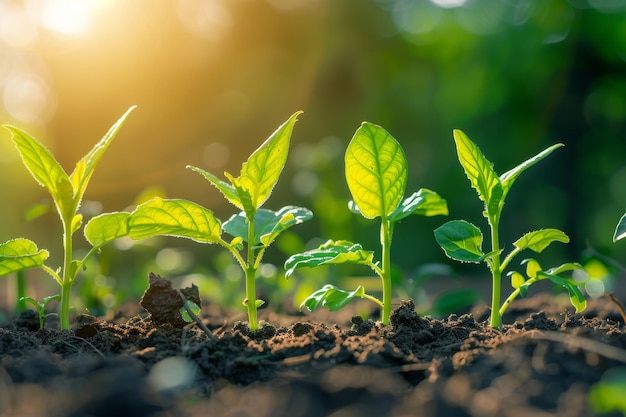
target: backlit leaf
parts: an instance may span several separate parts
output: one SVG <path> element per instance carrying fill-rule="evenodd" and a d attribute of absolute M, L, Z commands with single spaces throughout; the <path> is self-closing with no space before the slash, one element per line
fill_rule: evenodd
<path fill-rule="evenodd" d="M 522 250 L 528 248 L 538 253 L 542 252 L 545 248 L 555 241 L 565 243 L 569 243 L 569 237 L 562 231 L 555 229 L 542 229 L 535 231 L 529 232 L 513 243 L 516 247 Z"/>
<path fill-rule="evenodd" d="M 480 199 L 485 202 L 485 206 L 488 214 L 494 216 L 499 214 L 500 204 L 503 199 L 503 188 L 497 175 L 492 166 L 492 163 L 486 159 L 476 144 L 473 142 L 460 130 L 454 129 L 453 134 L 457 150 L 458 158 L 472 186 L 478 193 Z"/>
<path fill-rule="evenodd" d="M 442 198 L 436 193 L 427 189 L 421 189 L 404 199 L 401 203 L 389 217 L 390 221 L 396 222 L 412 214 L 427 216 L 428 217 L 438 215 L 448 215 L 448 209 L 446 200 Z"/>
<path fill-rule="evenodd" d="M 571 304 L 575 307 L 576 313 L 582 312 L 586 307 L 586 300 L 584 296 L 580 290 L 577 284 L 571 280 L 557 276 L 558 275 L 548 274 L 541 272 L 539 274 L 548 278 L 552 282 L 565 288 L 568 292 L 569 297 Z"/>
<path fill-rule="evenodd" d="M 74 198 L 80 202 L 90 179 L 98 163 L 107 149 L 114 139 L 128 116 L 137 106 L 132 106 L 125 112 L 94 147 L 82 158 L 77 163 L 75 168 L 70 177 L 74 192 Z"/>
<path fill-rule="evenodd" d="M 311 219 L 313 215 L 311 211 L 305 208 L 292 206 L 286 206 L 275 212 L 271 210 L 263 209 L 258 210 L 254 217 L 255 229 L 255 240 L 253 243 L 254 246 L 261 244 L 268 247 L 280 233 L 292 226 Z M 248 226 L 245 213 L 240 213 L 233 216 L 223 224 L 223 230 L 231 235 L 239 238 L 243 241 L 247 241 Z"/>
<path fill-rule="evenodd" d="M 524 259 L 521 263 L 522 265 L 526 264 L 526 275 L 530 278 L 537 278 L 537 274 L 542 270 L 541 266 L 537 260 L 530 258 L 526 259 Z"/>
<path fill-rule="evenodd" d="M 507 274 L 511 279 L 511 284 L 514 289 L 518 289 L 519 288 L 525 283 L 525 279 L 523 275 L 520 273 L 516 271 L 512 271 Z"/>
<path fill-rule="evenodd" d="M 249 192 L 254 208 L 258 208 L 267 200 L 279 178 L 281 172 L 286 162 L 292 131 L 297 118 L 303 112 L 299 111 L 295 113 L 274 132 L 248 159 L 242 166 L 241 173 L 239 179 L 241 186 Z"/>
<path fill-rule="evenodd" d="M 399 143 L 385 130 L 379 126 L 370 123 L 364 122 L 355 133 L 345 153 L 345 177 L 354 201 L 364 217 L 369 218 L 382 217 L 386 218 L 394 212 L 401 200 L 405 191 L 407 178 L 407 161 L 403 150 Z"/>
<path fill-rule="evenodd" d="M 176 199 L 162 199 L 157 197 L 137 207 L 128 220 L 129 236 L 133 239 L 138 240 L 160 235 L 187 238 L 202 243 L 214 243 L 220 241 L 221 229 L 221 224 L 211 211 L 195 203 L 186 200 Z"/>
<path fill-rule="evenodd" d="M 60 206 L 64 207 L 70 205 L 66 200 L 72 200 L 73 194 L 71 183 L 67 174 L 56 160 L 52 154 L 45 146 L 32 136 L 18 128 L 7 125 L 3 126 L 12 133 L 12 139 L 18 150 L 24 164 L 36 181 L 47 189 L 57 204 L 63 201 Z"/>
<path fill-rule="evenodd" d="M 188 165 L 190 166 L 186 167 L 200 174 L 221 192 L 226 199 L 242 211 L 244 209 L 236 190 L 233 185 L 221 180 L 216 176 L 200 168 L 193 166 Z"/>
<path fill-rule="evenodd" d="M 352 292 L 342 290 L 332 285 L 328 284 L 316 291 L 308 297 L 301 303 L 300 308 L 306 307 L 310 311 L 315 311 L 320 306 L 325 306 L 331 311 L 336 311 L 344 307 L 355 298 L 362 298 L 365 294 L 364 288 L 360 285 Z"/>
<path fill-rule="evenodd" d="M 558 148 L 565 145 L 558 143 L 546 149 L 535 156 L 527 160 L 516 167 L 510 170 L 503 174 L 500 178 L 505 194 L 509 191 L 512 185 L 519 175 L 524 171 L 546 157 Z"/>
<path fill-rule="evenodd" d="M 455 220 L 446 223 L 438 228 L 434 230 L 435 237 L 438 243 L 442 248 L 448 257 L 459 261 L 479 263 L 486 257 L 482 250 L 482 244 L 483 236 L 479 228 L 469 222 L 462 220 Z"/>
<path fill-rule="evenodd" d="M 130 217 L 130 213 L 124 212 L 117 212 L 113 213 L 106 213 L 92 218 L 85 227 L 84 232 L 86 240 L 94 247 L 101 247 L 110 242 L 118 238 L 123 237 L 128 235 L 128 221 Z"/>
<path fill-rule="evenodd" d="M 313 267 L 328 264 L 355 263 L 354 264 L 372 265 L 373 256 L 373 252 L 364 250 L 361 245 L 342 240 L 336 241 L 330 240 L 315 249 L 302 253 L 291 256 L 285 263 L 285 276 L 288 278 L 297 268 L 306 267 Z"/>
<path fill-rule="evenodd" d="M 0 277 L 11 273 L 26 269 L 38 267 L 43 265 L 49 254 L 46 250 L 39 250 L 34 242 L 27 239 L 17 238 L 6 242 L 0 245 Z"/>

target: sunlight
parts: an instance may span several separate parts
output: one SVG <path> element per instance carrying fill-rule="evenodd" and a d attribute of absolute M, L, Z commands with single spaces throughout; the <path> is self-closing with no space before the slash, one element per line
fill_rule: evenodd
<path fill-rule="evenodd" d="M 431 2 L 437 6 L 444 8 L 452 8 L 464 6 L 467 2 L 467 0 L 430 0 Z"/>
<path fill-rule="evenodd" d="M 91 28 L 94 12 L 100 1 L 98 0 L 33 0 L 28 3 L 29 8 L 42 27 L 59 33 L 71 35 L 77 35 L 85 33 Z"/>

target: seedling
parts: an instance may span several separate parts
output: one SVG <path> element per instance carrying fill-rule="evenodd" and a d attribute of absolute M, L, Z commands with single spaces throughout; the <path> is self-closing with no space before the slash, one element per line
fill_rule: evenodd
<path fill-rule="evenodd" d="M 461 130 L 454 130 L 453 134 L 459 160 L 472 186 L 477 192 L 485 207 L 483 214 L 489 224 L 491 239 L 491 251 L 485 254 L 482 249 L 483 234 L 478 227 L 464 220 L 453 220 L 441 226 L 434 231 L 436 239 L 448 257 L 463 262 L 479 263 L 484 261 L 488 266 L 492 275 L 492 300 L 490 321 L 492 327 L 500 328 L 502 315 L 512 300 L 519 295 L 524 295 L 530 285 L 540 280 L 547 279 L 563 287 L 568 291 L 571 302 L 578 313 L 585 308 L 586 302 L 575 281 L 558 276 L 559 273 L 582 268 L 579 264 L 570 263 L 544 271 L 535 260 L 526 260 L 528 280 L 518 273 L 510 273 L 514 291 L 501 307 L 500 305 L 501 287 L 501 276 L 511 261 L 521 250 L 528 249 L 540 253 L 553 242 L 569 243 L 569 237 L 558 229 L 543 229 L 529 232 L 513 243 L 514 248 L 501 260 L 503 249 L 500 244 L 499 225 L 501 212 L 507 195 L 518 176 L 527 169 L 546 157 L 563 144 L 556 144 L 550 147 L 500 176 L 494 171 L 492 163 L 486 159 L 478 147 Z"/>
<path fill-rule="evenodd" d="M 394 224 L 412 214 L 431 216 L 448 214 L 446 201 L 433 191 L 421 189 L 403 200 L 407 179 L 407 161 L 402 147 L 388 132 L 381 127 L 365 121 L 357 130 L 347 148 L 345 156 L 345 175 L 353 200 L 349 204 L 350 210 L 368 219 L 381 218 L 380 234 L 382 255 L 382 264 L 373 261 L 374 253 L 363 249 L 360 244 L 342 240 L 334 241 L 330 240 L 316 249 L 292 256 L 285 263 L 286 277 L 292 275 L 295 269 L 306 266 L 311 267 L 328 264 L 354 263 L 368 266 L 381 278 L 383 286 L 383 301 L 365 293 L 364 287 L 359 285 L 354 291 L 345 291 L 328 284 L 304 300 L 301 307 L 305 306 L 312 311 L 320 305 L 328 307 L 333 312 L 347 305 L 354 298 L 363 298 L 373 301 L 382 308 L 382 324 L 389 324 L 392 297 L 391 264 L 391 247 Z"/>
<path fill-rule="evenodd" d="M 613 238 L 613 241 L 616 242 L 626 237 L 626 214 L 624 214 L 618 223 L 615 230 Z"/>
<path fill-rule="evenodd" d="M 88 256 L 95 251 L 90 251 L 86 257 L 81 260 L 73 260 L 73 234 L 81 228 L 83 217 L 78 211 L 81 201 L 96 166 L 111 143 L 128 115 L 135 107 L 131 107 L 111 128 L 103 138 L 81 159 L 77 162 L 74 170 L 69 176 L 47 148 L 31 135 L 13 126 L 4 125 L 12 134 L 12 138 L 26 167 L 36 181 L 48 190 L 54 202 L 62 224 L 64 256 L 63 267 L 54 270 L 42 263 L 47 257 L 47 251 L 38 251 L 32 242 L 21 239 L 13 241 L 8 248 L 14 252 L 11 259 L 0 259 L 1 262 L 8 262 L 9 272 L 16 271 L 16 264 L 21 267 L 25 264 L 35 264 L 50 274 L 61 287 L 61 300 L 60 320 L 62 329 L 69 329 L 69 313 L 70 293 L 77 276 Z"/>
<path fill-rule="evenodd" d="M 20 300 L 21 301 L 27 302 L 33 305 L 38 315 L 39 323 L 39 329 L 43 328 L 45 323 L 45 319 L 52 316 L 57 315 L 56 313 L 46 313 L 46 308 L 49 302 L 54 300 L 57 301 L 60 299 L 60 294 L 49 296 L 43 298 L 42 301 L 38 301 L 31 297 L 21 297 Z"/>
<path fill-rule="evenodd" d="M 139 206 L 132 212 L 109 213 L 95 217 L 85 226 L 85 237 L 96 248 L 120 237 L 127 236 L 136 240 L 162 235 L 191 239 L 200 243 L 216 243 L 227 249 L 235 258 L 245 273 L 245 297 L 243 303 L 247 310 L 250 330 L 258 329 L 257 308 L 264 303 L 256 297 L 256 274 L 266 250 L 279 234 L 288 228 L 312 218 L 312 213 L 306 208 L 287 206 L 275 211 L 261 208 L 272 192 L 286 161 L 293 126 L 301 112 L 297 112 L 275 131 L 248 159 L 242 166 L 240 176 L 236 178 L 228 173 L 224 173 L 229 183 L 197 167 L 189 166 L 192 170 L 199 173 L 220 191 L 227 200 L 242 211 L 222 224 L 211 211 L 193 202 L 185 200 L 155 198 Z M 222 236 L 223 231 L 234 237 L 227 242 Z"/>

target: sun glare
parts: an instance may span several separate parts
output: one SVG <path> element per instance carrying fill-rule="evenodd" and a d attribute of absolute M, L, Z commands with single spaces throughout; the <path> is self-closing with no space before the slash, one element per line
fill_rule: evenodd
<path fill-rule="evenodd" d="M 78 35 L 86 32 L 91 28 L 95 10 L 100 2 L 100 0 L 33 0 L 29 2 L 30 10 L 41 26 L 49 30 L 68 35 Z"/>

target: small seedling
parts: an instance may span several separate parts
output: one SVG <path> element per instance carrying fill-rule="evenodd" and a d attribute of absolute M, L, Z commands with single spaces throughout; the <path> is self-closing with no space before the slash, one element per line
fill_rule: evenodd
<path fill-rule="evenodd" d="M 565 243 L 569 242 L 569 237 L 558 229 L 543 229 L 527 233 L 513 243 L 514 248 L 501 260 L 503 249 L 500 244 L 499 225 L 501 213 L 506 197 L 516 179 L 524 171 L 549 155 L 563 144 L 555 144 L 509 171 L 498 177 L 492 163 L 486 159 L 478 147 L 461 130 L 454 130 L 453 134 L 457 150 L 458 158 L 472 186 L 485 206 L 484 215 L 489 225 L 491 234 L 491 251 L 485 254 L 482 249 L 483 234 L 478 227 L 464 220 L 453 220 L 441 226 L 434 231 L 436 239 L 448 257 L 463 262 L 479 263 L 484 261 L 488 266 L 492 275 L 492 299 L 490 323 L 492 327 L 500 328 L 502 315 L 512 300 L 519 295 L 524 295 L 530 285 L 540 280 L 547 279 L 558 285 L 562 286 L 568 291 L 572 305 L 580 312 L 585 308 L 586 302 L 575 280 L 559 277 L 558 273 L 583 268 L 579 265 L 571 263 L 543 271 L 535 260 L 526 260 L 528 280 L 518 273 L 510 273 L 514 291 L 501 307 L 500 305 L 501 287 L 501 277 L 507 266 L 518 253 L 525 249 L 531 249 L 539 254 L 554 241 Z"/>
<path fill-rule="evenodd" d="M 266 250 L 279 234 L 288 228 L 312 218 L 312 213 L 306 208 L 287 206 L 275 211 L 261 208 L 270 195 L 286 162 L 292 129 L 301 112 L 297 112 L 275 131 L 248 159 L 242 166 L 240 176 L 236 178 L 228 173 L 224 174 L 230 183 L 224 182 L 212 174 L 196 167 L 187 167 L 199 173 L 220 191 L 226 199 L 242 211 L 222 224 L 211 211 L 193 202 L 185 200 L 155 198 L 138 206 L 132 213 L 123 212 L 106 214 L 94 217 L 85 227 L 85 237 L 96 248 L 120 237 L 127 236 L 136 240 L 162 235 L 191 239 L 200 243 L 216 243 L 227 249 L 235 258 L 245 273 L 245 297 L 243 303 L 247 310 L 250 330 L 258 329 L 257 308 L 264 303 L 256 297 L 256 273 Z M 232 236 L 232 240 L 226 241 L 222 236 L 222 230 Z"/>
<path fill-rule="evenodd" d="M 57 301 L 60 299 L 60 294 L 49 296 L 43 298 L 42 301 L 38 301 L 31 297 L 26 296 L 20 298 L 20 301 L 28 302 L 34 306 L 36 311 L 38 315 L 40 329 L 44 327 L 45 321 L 46 318 L 57 315 L 56 313 L 46 313 L 46 308 L 49 302 L 54 300 Z"/>
<path fill-rule="evenodd" d="M 383 301 L 367 294 L 362 286 L 358 286 L 354 291 L 345 291 L 328 284 L 304 300 L 301 307 L 305 306 L 312 311 L 320 305 L 328 307 L 333 312 L 345 306 L 354 298 L 363 298 L 373 301 L 382 308 L 382 324 L 389 324 L 392 297 L 391 264 L 391 247 L 394 224 L 412 214 L 431 216 L 448 214 L 446 201 L 433 191 L 421 189 L 403 200 L 407 179 L 407 161 L 402 147 L 388 132 L 381 127 L 365 121 L 357 130 L 347 148 L 345 156 L 345 175 L 353 200 L 349 204 L 350 210 L 368 219 L 381 218 L 380 234 L 382 255 L 382 265 L 373 261 L 374 253 L 363 249 L 360 244 L 342 240 L 334 241 L 330 240 L 316 249 L 292 256 L 285 263 L 286 277 L 292 275 L 295 269 L 306 266 L 311 267 L 328 264 L 354 263 L 368 266 L 381 278 L 383 286 Z"/>
<path fill-rule="evenodd" d="M 23 239 L 12 241 L 10 248 L 15 252 L 12 259 L 0 259 L 0 264 L 6 261 L 9 266 L 15 267 L 15 262 L 22 263 L 34 262 L 50 274 L 61 287 L 61 300 L 60 320 L 62 329 L 69 329 L 69 306 L 71 289 L 88 256 L 95 251 L 90 251 L 86 257 L 81 260 L 73 260 L 73 234 L 81 228 L 83 217 L 78 211 L 83 196 L 96 166 L 111 143 L 128 115 L 135 107 L 131 107 L 111 128 L 103 138 L 81 159 L 77 163 L 73 172 L 69 176 L 47 148 L 36 139 L 27 133 L 13 126 L 4 125 L 12 134 L 12 139 L 18 150 L 24 164 L 35 180 L 49 192 L 54 202 L 62 224 L 64 253 L 63 266 L 55 270 L 48 267 L 43 262 L 47 256 L 47 251 L 38 251 L 35 245 Z M 23 244 L 20 248 L 16 243 Z"/>
<path fill-rule="evenodd" d="M 624 214 L 618 223 L 615 230 L 613 238 L 613 241 L 616 242 L 626 237 L 626 214 Z"/>

